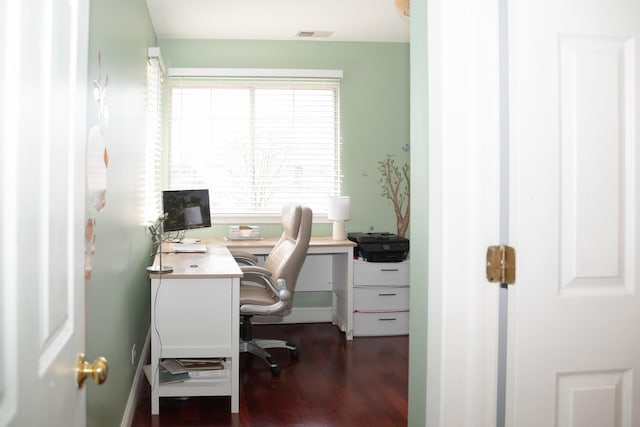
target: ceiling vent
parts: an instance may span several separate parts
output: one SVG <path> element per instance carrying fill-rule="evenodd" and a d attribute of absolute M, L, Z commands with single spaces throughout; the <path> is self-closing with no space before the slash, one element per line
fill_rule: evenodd
<path fill-rule="evenodd" d="M 334 32 L 328 31 L 299 31 L 296 36 L 298 37 L 313 38 L 326 38 L 330 37 L 333 33 Z"/>

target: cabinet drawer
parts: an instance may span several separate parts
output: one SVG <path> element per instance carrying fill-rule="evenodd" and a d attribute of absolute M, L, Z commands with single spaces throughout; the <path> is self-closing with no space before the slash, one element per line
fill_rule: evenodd
<path fill-rule="evenodd" d="M 378 287 L 360 288 L 356 287 L 354 290 L 354 309 L 364 311 L 406 310 L 408 310 L 410 297 L 409 287 Z"/>
<path fill-rule="evenodd" d="M 396 263 L 374 263 L 357 260 L 354 263 L 354 286 L 362 285 L 371 286 L 409 286 L 409 262 L 405 261 Z"/>
<path fill-rule="evenodd" d="M 353 336 L 370 336 L 405 335 L 409 334 L 409 311 L 402 312 L 385 312 L 363 313 L 362 312 L 354 313 L 354 323 Z"/>

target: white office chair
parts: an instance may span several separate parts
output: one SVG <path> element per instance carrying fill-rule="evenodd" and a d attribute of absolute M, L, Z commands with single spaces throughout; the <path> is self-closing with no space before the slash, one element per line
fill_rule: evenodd
<path fill-rule="evenodd" d="M 270 348 L 284 348 L 289 349 L 293 358 L 297 358 L 299 353 L 295 345 L 287 341 L 277 340 L 254 339 L 251 318 L 255 315 L 283 315 L 289 312 L 298 276 L 304 262 L 308 249 L 312 225 L 312 212 L 310 208 L 297 205 L 286 205 L 282 211 L 283 234 L 266 259 L 263 267 L 258 266 L 256 257 L 249 253 L 237 252 L 233 253 L 244 274 L 240 284 L 240 311 L 242 320 L 239 352 L 249 352 L 263 359 L 270 367 L 273 376 L 280 376 L 281 370 L 275 360 L 266 350 Z"/>

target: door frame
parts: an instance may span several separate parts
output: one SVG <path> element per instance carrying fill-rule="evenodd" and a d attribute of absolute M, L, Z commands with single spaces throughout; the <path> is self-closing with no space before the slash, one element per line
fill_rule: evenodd
<path fill-rule="evenodd" d="M 488 284 L 485 278 L 485 254 L 487 246 L 500 244 L 500 195 L 501 141 L 503 118 L 501 89 L 504 78 L 501 57 L 501 0 L 429 0 L 427 7 L 428 56 L 428 159 L 428 198 L 429 214 L 428 237 L 428 293 L 426 426 L 496 427 L 498 400 L 499 285 Z"/>

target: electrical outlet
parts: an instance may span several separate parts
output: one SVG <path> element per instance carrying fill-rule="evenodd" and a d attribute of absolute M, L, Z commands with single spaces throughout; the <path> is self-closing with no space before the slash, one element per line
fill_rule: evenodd
<path fill-rule="evenodd" d="M 131 352 L 131 364 L 133 365 L 135 364 L 136 352 L 136 345 L 135 343 L 132 347 Z"/>

